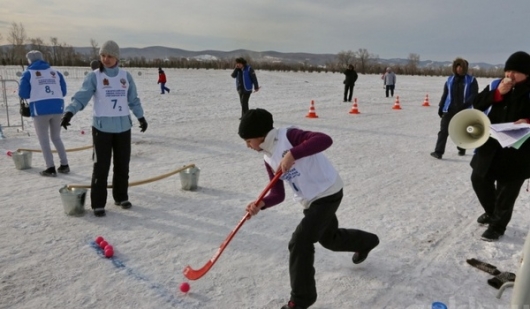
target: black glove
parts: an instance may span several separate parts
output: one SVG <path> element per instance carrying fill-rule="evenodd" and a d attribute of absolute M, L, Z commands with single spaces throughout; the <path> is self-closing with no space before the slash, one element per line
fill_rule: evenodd
<path fill-rule="evenodd" d="M 443 112 L 443 107 L 440 107 L 438 111 L 438 114 L 440 118 L 442 118 L 444 113 Z"/>
<path fill-rule="evenodd" d="M 63 116 L 61 120 L 61 125 L 66 131 L 68 126 L 70 125 L 70 121 L 73 116 L 73 113 L 69 112 L 66 112 Z"/>
<path fill-rule="evenodd" d="M 148 126 L 148 124 L 144 117 L 138 119 L 140 123 L 141 132 L 145 132 Z"/>

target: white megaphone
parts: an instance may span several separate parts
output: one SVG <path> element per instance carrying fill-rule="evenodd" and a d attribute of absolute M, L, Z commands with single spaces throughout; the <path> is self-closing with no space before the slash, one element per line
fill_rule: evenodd
<path fill-rule="evenodd" d="M 465 149 L 470 149 L 477 148 L 484 144 L 488 140 L 490 131 L 490 125 L 491 123 L 488 117 L 481 111 L 474 109 L 466 109 L 456 114 L 451 120 L 449 124 L 448 131 L 449 135 L 454 143 L 459 147 Z"/>

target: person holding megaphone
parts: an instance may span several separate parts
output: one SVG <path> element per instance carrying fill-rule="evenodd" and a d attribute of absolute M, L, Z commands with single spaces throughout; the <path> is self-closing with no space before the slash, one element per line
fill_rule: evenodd
<path fill-rule="evenodd" d="M 480 224 L 489 225 L 486 231 L 482 234 L 481 239 L 487 241 L 496 241 L 503 235 L 511 218 L 515 202 L 525 179 L 530 178 L 530 142 L 524 142 L 518 149 L 510 147 L 503 148 L 496 139 L 489 137 L 484 144 L 478 147 L 470 163 L 472 169 L 471 182 L 476 195 L 485 212 L 477 220 Z M 504 71 L 504 78 L 495 80 L 477 95 L 473 103 L 475 109 L 485 112 L 492 124 L 513 122 L 518 123 L 530 123 L 530 55 L 522 50 L 510 55 L 505 64 Z"/>

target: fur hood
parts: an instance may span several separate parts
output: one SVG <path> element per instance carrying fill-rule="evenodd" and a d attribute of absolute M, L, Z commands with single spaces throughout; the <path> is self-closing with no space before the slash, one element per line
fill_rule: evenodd
<path fill-rule="evenodd" d="M 457 74 L 456 71 L 457 66 L 461 66 L 463 70 L 463 73 L 464 75 L 468 73 L 468 61 L 462 58 L 456 58 L 453 62 L 452 66 L 452 70 L 453 74 Z"/>

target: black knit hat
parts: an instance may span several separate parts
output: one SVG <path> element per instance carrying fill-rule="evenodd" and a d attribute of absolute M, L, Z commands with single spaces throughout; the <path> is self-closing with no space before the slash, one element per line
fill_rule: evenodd
<path fill-rule="evenodd" d="M 504 69 L 504 71 L 515 71 L 528 75 L 530 75 L 530 55 L 527 53 L 523 51 L 518 51 L 511 55 L 507 60 Z"/>
<path fill-rule="evenodd" d="M 238 132 L 239 136 L 243 139 L 247 139 L 261 137 L 265 137 L 269 131 L 273 129 L 273 117 L 271 113 L 264 109 L 256 108 L 258 109 L 251 109 L 245 113 L 241 119 Z"/>

